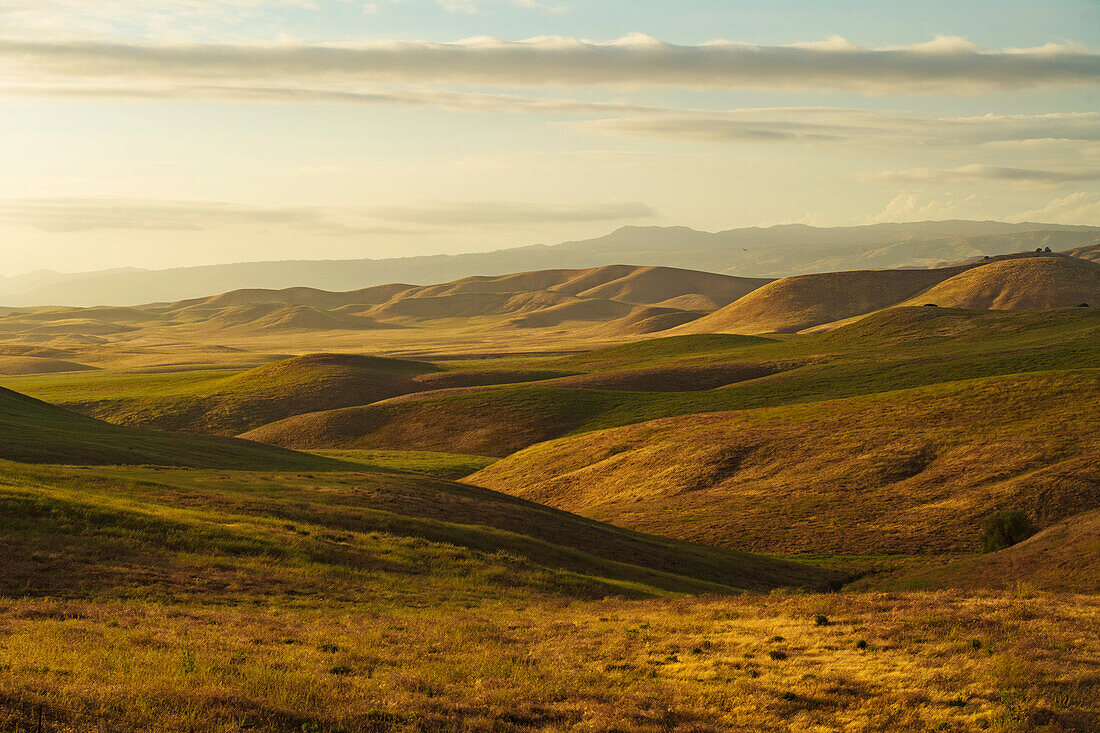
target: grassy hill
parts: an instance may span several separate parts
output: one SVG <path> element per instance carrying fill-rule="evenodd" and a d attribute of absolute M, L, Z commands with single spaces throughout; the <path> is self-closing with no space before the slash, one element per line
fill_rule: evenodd
<path fill-rule="evenodd" d="M 325 470 L 340 466 L 338 462 L 320 457 L 297 453 L 236 439 L 174 434 L 109 424 L 0 388 L 0 458 L 31 463 L 88 464 L 145 464 L 233 469 L 267 468 L 274 470 Z"/>
<path fill-rule="evenodd" d="M 1042 309 L 1072 307 L 1085 303 L 1093 307 L 1100 307 L 1100 264 L 1083 259 L 1054 255 L 1047 255 L 998 261 L 963 272 L 935 285 L 910 301 L 915 305 L 920 301 L 950 307 L 972 309 Z"/>
<path fill-rule="evenodd" d="M 295 733 L 476 730 L 767 731 L 809 730 L 1092 731 L 1100 720 L 1097 558 L 1100 456 L 1100 311 L 1094 308 L 999 310 L 893 307 L 811 335 L 688 334 L 622 344 L 623 336 L 718 305 L 719 295 L 661 290 L 669 274 L 638 268 L 601 268 L 362 291 L 242 291 L 199 301 L 77 313 L 50 308 L 15 314 L 0 355 L 94 364 L 99 370 L 8 377 L 3 384 L 123 421 L 157 421 L 217 430 L 290 415 L 248 433 L 274 442 L 320 448 L 314 456 L 244 441 L 112 425 L 0 389 L 0 731 L 79 733 L 95 730 L 264 731 Z M 381 304 L 451 298 L 515 306 L 513 313 L 322 331 L 254 324 L 287 313 L 385 323 L 370 312 Z M 1000 553 L 977 555 L 982 519 L 1004 509 L 1023 509 L 1043 531 Z M 553 320 L 576 303 L 625 314 L 606 322 Z M 66 330 L 80 319 L 117 326 L 94 335 Z M 530 315 L 558 325 L 521 327 L 506 321 Z M 327 353 L 285 358 L 316 343 Z"/>
<path fill-rule="evenodd" d="M 526 587 L 536 593 L 583 597 L 664 595 L 670 593 L 728 593 L 790 584 L 821 588 L 841 576 L 807 566 L 638 534 L 493 492 L 415 474 L 373 473 L 277 474 L 249 472 L 153 471 L 146 469 L 55 470 L 0 463 L 0 533 L 14 543 L 4 562 L 0 595 L 59 595 L 73 597 L 169 597 L 205 592 L 211 597 L 248 597 L 251 588 L 268 588 L 270 593 L 370 597 L 380 593 L 421 594 L 428 590 L 399 588 L 410 575 L 437 590 L 518 597 Z"/>
<path fill-rule="evenodd" d="M 0 355 L 0 375 L 9 376 L 37 374 L 49 374 L 93 370 L 95 367 L 61 359 L 32 356 L 10 356 Z"/>
<path fill-rule="evenodd" d="M 530 445 L 559 437 L 676 415 L 804 403 L 994 375 L 1093 366 L 1100 357 L 1100 312 L 1084 309 L 1032 312 L 992 313 L 923 308 L 905 308 L 879 314 L 833 332 L 784 341 L 733 335 L 706 335 L 670 337 L 538 362 L 541 368 L 554 367 L 584 371 L 585 375 L 493 387 L 416 393 L 376 404 L 296 416 L 246 432 L 243 437 L 292 448 L 399 448 L 503 456 Z"/>
<path fill-rule="evenodd" d="M 1100 371 L 1076 370 L 993 377 L 824 402 L 670 418 L 535 445 L 487 467 L 469 478 L 471 483 L 511 493 L 623 526 L 729 547 L 753 551 L 850 554 L 961 552 L 978 547 L 980 518 L 998 508 L 1023 508 L 1044 526 L 1100 504 L 1100 438 L 1093 429 L 1100 416 Z"/>
<path fill-rule="evenodd" d="M 159 429 L 231 435 L 293 414 L 367 403 L 420 389 L 414 378 L 436 372 L 439 368 L 427 363 L 351 354 L 310 354 L 274 362 L 243 371 L 208 370 L 154 374 L 99 373 L 80 383 L 69 380 L 53 382 L 56 387 L 36 394 L 67 407 L 112 422 Z"/>
<path fill-rule="evenodd" d="M 744 334 L 793 333 L 815 326 L 868 313 L 897 304 L 961 272 L 962 267 L 927 270 L 892 270 L 825 273 L 784 278 L 764 286 L 732 304 L 678 329 L 679 332 L 708 333 L 730 332 Z"/>
<path fill-rule="evenodd" d="M 1024 253 L 939 269 L 836 272 L 783 278 L 755 290 L 731 304 L 676 329 L 680 333 L 732 332 L 746 334 L 791 333 L 848 321 L 856 317 L 898 305 L 933 305 L 969 309 L 1045 309 L 1070 307 L 1100 301 L 1100 266 L 1084 258 L 1067 255 Z"/>

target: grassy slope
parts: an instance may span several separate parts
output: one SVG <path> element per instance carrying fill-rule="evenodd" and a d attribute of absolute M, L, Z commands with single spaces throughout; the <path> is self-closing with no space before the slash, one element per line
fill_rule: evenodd
<path fill-rule="evenodd" d="M 29 388 L 35 396 L 111 422 L 167 430 L 233 435 L 273 420 L 305 412 L 373 402 L 420 388 L 413 379 L 439 370 L 427 363 L 348 354 L 312 354 L 275 362 L 244 371 L 196 371 L 161 374 L 98 374 L 82 380 L 42 379 L 10 382 L 14 388 Z"/>
<path fill-rule="evenodd" d="M 951 307 L 1013 309 L 1074 307 L 1083 302 L 1092 304 L 1100 301 L 1100 267 L 1090 261 L 1056 254 L 1040 255 L 1022 254 L 970 265 L 928 270 L 875 270 L 825 273 L 784 278 L 759 288 L 729 305 L 677 329 L 681 333 L 731 332 L 736 333 L 792 333 L 870 313 L 896 305 L 920 305 L 928 303 Z"/>
<path fill-rule="evenodd" d="M 957 267 L 931 270 L 874 270 L 812 274 L 783 278 L 764 286 L 723 308 L 678 329 L 681 333 L 715 333 L 726 332 L 752 334 L 769 333 L 792 333 L 814 326 L 868 313 L 897 304 L 938 283 L 951 277 L 965 268 Z"/>
<path fill-rule="evenodd" d="M 1100 264 L 1077 258 L 1052 255 L 998 261 L 969 270 L 942 282 L 929 289 L 912 300 L 959 308 L 1032 309 L 1074 307 L 1083 302 L 1093 307 L 1100 306 Z"/>
<path fill-rule="evenodd" d="M 645 531 L 753 551 L 855 554 L 958 552 L 978 546 L 980 518 L 999 508 L 1025 508 L 1044 525 L 1100 504 L 1100 439 L 1094 429 L 1100 418 L 1100 370 L 1076 370 L 985 378 L 811 404 L 671 418 L 539 444 L 494 464 L 467 479 L 474 483 Z"/>
<path fill-rule="evenodd" d="M 410 395 L 400 401 L 293 417 L 246 433 L 245 437 L 293 448 L 359 447 L 416 449 L 503 456 L 526 446 L 553 438 L 674 415 L 803 403 L 1016 372 L 1089 367 L 1100 359 L 1100 313 L 1087 309 L 996 313 L 924 308 L 907 308 L 884 312 L 829 333 L 778 341 L 737 336 L 705 335 L 660 339 L 603 350 L 550 362 L 561 368 L 600 372 L 615 387 L 614 371 L 674 363 L 680 371 L 696 365 L 703 374 L 717 363 L 743 363 L 780 371 L 715 390 L 682 392 L 640 392 L 571 388 L 536 382 L 452 393 Z"/>
<path fill-rule="evenodd" d="M 175 434 L 109 424 L 0 388 L 0 458 L 35 463 L 91 464 L 153 464 L 157 465 L 247 469 L 256 468 L 300 470 L 325 470 L 340 466 L 339 462 L 331 459 L 288 451 L 237 439 Z"/>
<path fill-rule="evenodd" d="M 415 596 L 421 589 L 400 587 L 414 578 L 439 590 L 493 596 L 522 594 L 524 585 L 538 593 L 590 596 L 712 592 L 723 593 L 793 584 L 824 587 L 831 575 L 806 566 L 634 533 L 495 492 L 424 476 L 388 473 L 285 474 L 137 469 L 52 469 L 0 463 L 0 533 L 11 548 L 5 557 L 0 590 L 5 595 L 57 595 L 77 597 L 240 597 L 253 587 L 271 595 L 369 598 L 383 591 Z"/>
<path fill-rule="evenodd" d="M 1012 589 L 1021 584 L 1049 591 L 1080 593 L 1100 593 L 1100 509 L 1094 509 L 1067 518 L 1048 527 L 1026 541 L 997 552 L 944 561 L 936 565 L 902 573 L 885 579 L 874 579 L 874 586 L 896 588 L 981 588 Z"/>

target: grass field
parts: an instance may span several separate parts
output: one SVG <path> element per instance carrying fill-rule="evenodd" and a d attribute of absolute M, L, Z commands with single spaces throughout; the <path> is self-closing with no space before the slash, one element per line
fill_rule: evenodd
<path fill-rule="evenodd" d="M 199 732 L 374 733 L 385 731 L 976 731 L 1068 733 L 1100 730 L 1100 566 L 1096 541 L 1100 490 L 1100 370 L 1100 312 L 1082 308 L 1002 312 L 915 307 L 886 310 L 823 333 L 758 336 L 702 334 L 634 341 L 578 353 L 551 353 L 542 335 L 508 344 L 541 353 L 498 355 L 496 339 L 441 351 L 429 325 L 415 360 L 335 353 L 290 357 L 286 335 L 265 334 L 263 352 L 211 346 L 208 356 L 162 334 L 139 336 L 91 370 L 6 377 L 0 390 L 0 732 L 72 733 Z M 980 554 L 982 519 L 1004 509 L 1022 509 L 1040 532 L 999 552 Z M 513 296 L 467 299 L 462 288 L 497 288 L 500 277 L 422 294 L 428 309 L 441 297 L 509 304 Z M 95 348 L 58 353 L 9 345 L 12 356 L 82 360 Z M 216 298 L 176 308 L 237 308 L 247 316 L 252 306 Z M 325 344 L 333 351 L 353 351 L 345 332 Z M 451 346 L 486 324 L 451 331 Z M 390 343 L 416 344 L 410 325 Z M 640 298 L 631 279 L 617 296 Z M 234 433 L 260 442 L 195 433 Z M 362 339 L 384 338 L 364 325 Z"/>
<path fill-rule="evenodd" d="M 727 731 L 851 730 L 876 731 L 1090 731 L 1098 718 L 1096 665 L 1100 656 L 1095 630 L 1100 610 L 1096 597 L 1055 597 L 1023 591 L 1009 594 L 910 593 L 902 594 L 783 595 L 714 599 L 574 601 L 528 597 L 462 606 L 424 594 L 418 606 L 270 601 L 224 605 L 155 604 L 137 601 L 0 600 L 6 630 L 0 653 L 0 720 L 5 730 L 33 732 L 39 709 L 49 730 L 295 731 L 516 730 Z M 829 624 L 815 625 L 819 613 Z"/>

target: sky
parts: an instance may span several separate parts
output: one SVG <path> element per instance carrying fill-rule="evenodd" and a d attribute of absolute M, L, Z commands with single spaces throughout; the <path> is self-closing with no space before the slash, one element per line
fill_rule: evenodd
<path fill-rule="evenodd" d="M 656 0 L 0 0 L 0 277 L 42 269 L 77 271 L 122 267 L 156 268 L 273 259 L 335 259 L 468 252 L 594 237 L 626 225 L 686 226 L 709 231 L 797 222 L 819 226 L 962 218 L 1100 225 L 1100 2 L 1089 0 L 818 1 Z"/>

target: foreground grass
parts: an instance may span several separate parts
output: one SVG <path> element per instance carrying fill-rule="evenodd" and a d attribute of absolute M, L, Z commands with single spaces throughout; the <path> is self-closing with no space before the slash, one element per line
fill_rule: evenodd
<path fill-rule="evenodd" d="M 1100 642 L 1094 632 L 1100 617 L 1100 597 L 1035 595 L 1024 592 L 990 595 L 939 593 L 740 596 L 736 598 L 590 602 L 532 598 L 459 609 L 425 594 L 424 607 L 256 602 L 231 606 L 49 600 L 0 600 L 0 729 L 32 731 L 40 709 L 49 731 L 240 731 L 524 730 L 719 731 L 855 730 L 866 731 L 1087 731 L 1100 724 Z"/>

